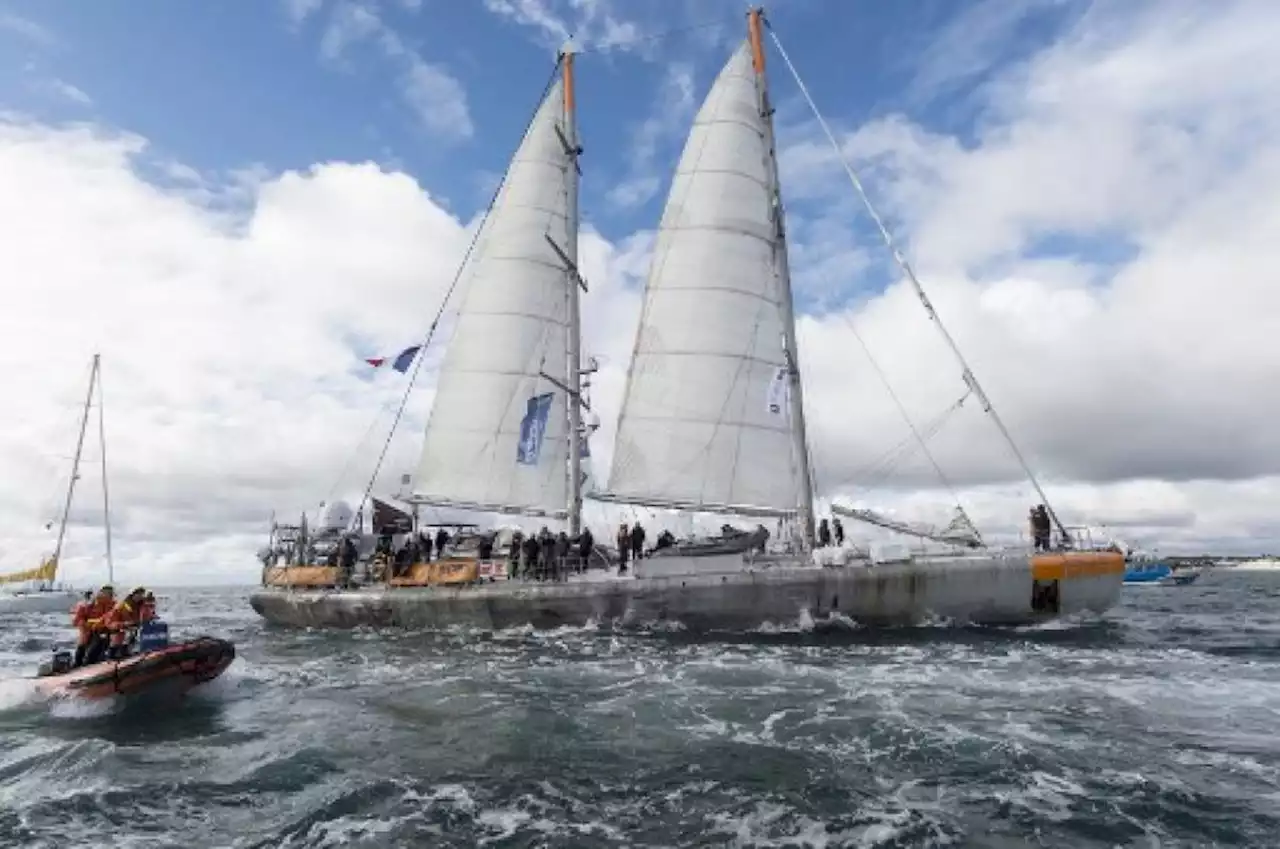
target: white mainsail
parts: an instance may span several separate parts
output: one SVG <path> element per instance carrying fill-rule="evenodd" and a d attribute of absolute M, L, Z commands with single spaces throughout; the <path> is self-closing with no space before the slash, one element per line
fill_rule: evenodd
<path fill-rule="evenodd" d="M 574 158 L 566 151 L 561 123 L 564 112 L 563 82 L 557 81 L 549 90 L 510 165 L 504 184 L 485 222 L 464 279 L 464 293 L 454 334 L 442 364 L 415 483 L 415 502 L 466 509 L 564 517 L 567 503 L 567 400 L 565 392 L 543 374 L 562 375 L 566 370 L 568 319 L 565 264 L 548 239 L 565 250 L 575 230 L 568 221 L 569 198 L 579 190 Z"/>
<path fill-rule="evenodd" d="M 788 403 L 788 369 L 784 346 L 784 314 L 775 257 L 776 228 L 772 218 L 773 189 L 770 178 L 768 129 L 759 106 L 749 43 L 744 43 L 723 68 L 695 119 L 674 178 L 658 234 L 619 423 L 608 494 L 596 497 L 628 503 L 750 515 L 795 514 L 800 497 Z"/>

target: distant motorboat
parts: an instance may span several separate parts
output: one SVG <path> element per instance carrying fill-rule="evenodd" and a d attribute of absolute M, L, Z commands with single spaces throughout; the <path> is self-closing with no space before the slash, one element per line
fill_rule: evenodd
<path fill-rule="evenodd" d="M 1163 562 L 1138 561 L 1129 563 L 1124 574 L 1124 583 L 1154 586 L 1183 586 L 1192 584 L 1200 577 L 1201 570 L 1184 568 L 1176 570 Z"/>
<path fill-rule="evenodd" d="M 1173 571 L 1170 566 L 1162 562 L 1140 562 L 1127 565 L 1123 579 L 1125 584 L 1155 584 L 1172 575 Z"/>

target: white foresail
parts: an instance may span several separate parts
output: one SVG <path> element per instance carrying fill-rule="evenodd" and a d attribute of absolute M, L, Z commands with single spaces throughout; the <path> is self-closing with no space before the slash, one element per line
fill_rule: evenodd
<path fill-rule="evenodd" d="M 415 484 L 417 502 L 492 511 L 563 516 L 567 505 L 567 413 L 565 393 L 541 373 L 563 380 L 567 359 L 566 270 L 547 237 L 563 248 L 569 235 L 566 212 L 568 193 L 577 191 L 577 174 L 562 143 L 563 85 L 557 81 L 548 92 L 511 163 L 503 187 L 485 223 L 467 269 L 457 326 L 442 363 Z"/>
<path fill-rule="evenodd" d="M 758 107 L 749 46 L 744 43 L 722 70 L 697 116 L 678 165 L 659 230 L 621 413 L 607 499 L 634 503 L 768 515 L 795 511 L 799 500 L 788 405 L 780 289 L 774 262 L 775 227 L 771 219 L 772 194 L 765 157 L 769 155 L 765 124 Z"/>

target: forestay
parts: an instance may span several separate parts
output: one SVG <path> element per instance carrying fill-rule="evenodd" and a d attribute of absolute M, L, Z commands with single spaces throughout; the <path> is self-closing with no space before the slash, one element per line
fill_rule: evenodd
<path fill-rule="evenodd" d="M 505 181 L 483 228 L 464 280 L 464 293 L 454 334 L 441 367 L 415 484 L 415 499 L 420 503 L 523 514 L 563 516 L 567 505 L 567 414 L 565 394 L 539 373 L 562 376 L 567 360 L 566 270 L 547 238 L 566 246 L 570 231 L 566 215 L 568 192 L 577 192 L 577 174 L 563 145 L 559 126 L 563 115 L 562 83 L 557 82 L 549 90 L 511 163 Z"/>
<path fill-rule="evenodd" d="M 758 108 L 749 46 L 744 44 L 725 65 L 699 112 L 678 165 L 659 230 L 620 418 L 607 500 L 761 515 L 793 513 L 799 501 L 790 430 L 780 290 L 775 267 L 766 128 Z"/>

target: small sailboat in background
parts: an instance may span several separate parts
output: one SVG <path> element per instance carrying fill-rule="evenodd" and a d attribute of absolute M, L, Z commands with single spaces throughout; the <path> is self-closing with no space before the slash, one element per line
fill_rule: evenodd
<path fill-rule="evenodd" d="M 92 360 L 90 380 L 84 403 L 71 473 L 59 522 L 57 540 L 52 554 L 37 567 L 0 575 L 0 586 L 13 587 L 10 591 L 0 590 L 0 614 L 43 613 L 69 612 L 79 595 L 72 587 L 58 582 L 57 578 L 65 543 L 68 523 L 91 408 L 96 388 L 98 395 L 98 430 L 100 447 L 104 529 L 105 535 L 108 582 L 113 581 L 109 495 L 103 405 L 100 378 L 100 355 L 95 354 Z"/>

